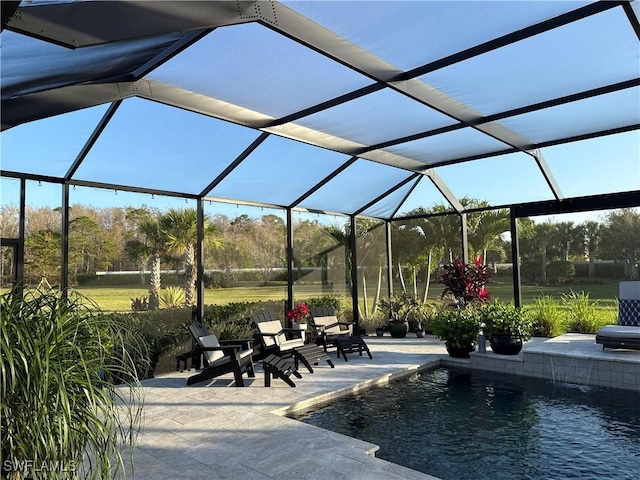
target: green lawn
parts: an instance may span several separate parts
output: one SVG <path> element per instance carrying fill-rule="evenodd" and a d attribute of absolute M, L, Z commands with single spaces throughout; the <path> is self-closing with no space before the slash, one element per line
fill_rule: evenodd
<path fill-rule="evenodd" d="M 578 284 L 563 286 L 522 286 L 522 298 L 524 306 L 531 303 L 541 294 L 549 295 L 559 299 L 562 294 L 567 294 L 572 290 L 577 292 L 584 291 L 589 294 L 591 300 L 597 300 L 600 307 L 614 307 L 616 303 L 616 297 L 618 293 L 618 281 L 613 281 L 608 283 Z M 287 293 L 286 285 L 253 286 L 245 286 L 205 290 L 205 304 L 215 304 L 222 305 L 230 303 L 266 300 L 275 300 L 286 299 Z M 78 287 L 76 290 L 95 301 L 104 311 L 130 311 L 132 298 L 148 296 L 148 288 L 136 285 L 129 287 Z M 493 297 L 505 301 L 511 301 L 513 297 L 513 289 L 510 281 L 498 278 L 491 281 L 489 288 Z M 323 295 L 320 286 L 314 285 L 295 286 L 295 293 L 298 298 L 304 298 Z M 433 284 L 430 289 L 429 298 L 434 300 L 438 299 L 442 289 L 442 284 Z M 368 298 L 372 301 L 374 292 L 372 288 Z"/>

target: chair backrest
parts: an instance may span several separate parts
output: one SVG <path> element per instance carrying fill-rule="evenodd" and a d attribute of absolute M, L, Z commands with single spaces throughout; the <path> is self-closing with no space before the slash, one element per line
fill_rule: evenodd
<path fill-rule="evenodd" d="M 263 343 L 265 347 L 269 347 L 278 346 L 286 342 L 286 336 L 282 330 L 282 326 L 279 320 L 268 321 L 256 322 L 256 326 L 259 332 L 263 334 L 266 333 L 271 333 L 275 334 L 281 332 L 275 336 L 269 336 L 267 335 L 261 336 Z"/>
<path fill-rule="evenodd" d="M 203 348 L 210 347 L 219 347 L 220 344 L 215 334 L 208 334 L 210 335 L 201 336 L 197 338 L 197 342 L 199 347 Z M 209 365 L 212 365 L 215 361 L 225 357 L 225 355 L 220 349 L 215 351 L 203 351 L 203 354 Z"/>
<path fill-rule="evenodd" d="M 191 332 L 195 340 L 196 340 L 200 337 L 207 336 L 211 334 L 208 330 L 202 323 L 198 322 L 193 322 L 193 323 L 189 325 L 189 329 Z"/>
<path fill-rule="evenodd" d="M 268 312 L 264 312 L 253 316 L 251 318 L 252 322 L 256 325 L 259 323 L 266 322 L 275 321 L 279 320 L 277 316 L 273 312 L 269 311 Z"/>
<path fill-rule="evenodd" d="M 314 306 L 309 308 L 309 312 L 312 317 L 317 317 L 334 316 L 336 315 L 335 310 L 333 307 Z"/>
<path fill-rule="evenodd" d="M 323 316 L 313 317 L 314 326 L 317 328 L 322 327 L 321 330 L 326 334 L 336 334 L 343 333 L 343 330 L 341 330 L 340 325 L 337 324 L 338 320 L 335 315 L 331 315 L 327 316 Z"/>

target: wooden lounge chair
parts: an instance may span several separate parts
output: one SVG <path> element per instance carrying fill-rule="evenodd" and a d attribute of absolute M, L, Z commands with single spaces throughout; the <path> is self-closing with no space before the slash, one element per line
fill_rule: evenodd
<path fill-rule="evenodd" d="M 336 339 L 339 338 L 349 337 L 353 335 L 353 322 L 344 322 L 338 320 L 333 309 L 324 307 L 311 307 L 310 312 L 312 316 L 312 328 L 314 329 L 316 341 L 326 352 L 328 348 L 337 346 Z"/>
<path fill-rule="evenodd" d="M 210 334 L 204 326 L 198 322 L 194 322 L 189 328 L 196 342 L 196 350 L 203 356 L 205 365 L 201 371 L 187 379 L 187 385 L 198 383 L 229 373 L 233 373 L 236 387 L 244 387 L 243 373 L 247 373 L 249 377 L 256 377 L 253 365 L 253 339 L 240 339 L 221 341 L 214 334 Z"/>
<path fill-rule="evenodd" d="M 292 359 L 297 370 L 301 362 L 311 374 L 313 370 L 312 364 L 317 364 L 321 361 L 326 361 L 332 369 L 334 365 L 324 351 L 314 344 L 305 344 L 299 329 L 289 329 L 283 328 L 280 322 L 273 313 L 264 313 L 251 318 L 256 328 L 256 335 L 262 343 L 262 347 L 261 358 L 270 355 L 276 355 L 285 359 Z M 287 338 L 288 333 L 293 338 Z"/>
<path fill-rule="evenodd" d="M 252 322 L 256 329 L 255 335 L 259 338 L 262 344 L 263 355 L 274 354 L 281 356 L 285 356 L 289 353 L 296 347 L 303 346 L 304 342 L 301 337 L 301 331 L 296 329 L 289 329 L 283 328 L 281 323 L 273 313 L 269 312 L 252 317 Z M 292 338 L 288 338 L 286 334 L 289 334 Z"/>

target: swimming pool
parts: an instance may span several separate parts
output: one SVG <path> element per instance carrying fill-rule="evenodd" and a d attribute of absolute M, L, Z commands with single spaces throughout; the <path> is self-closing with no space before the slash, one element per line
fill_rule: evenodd
<path fill-rule="evenodd" d="M 379 445 L 378 457 L 447 480 L 484 479 L 638 479 L 640 470 L 640 393 L 574 385 L 516 376 L 503 376 L 482 372 L 466 372 L 439 368 L 384 387 L 371 389 L 311 412 L 299 413 L 292 418 Z"/>

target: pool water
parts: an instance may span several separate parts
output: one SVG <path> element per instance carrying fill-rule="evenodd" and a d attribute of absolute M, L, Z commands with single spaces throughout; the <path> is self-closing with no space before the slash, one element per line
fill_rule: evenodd
<path fill-rule="evenodd" d="M 369 390 L 314 411 L 293 416 L 304 422 L 380 445 L 377 457 L 447 480 L 484 479 L 633 479 L 640 479 L 640 393 L 549 382 L 544 380 L 479 372 L 471 373 L 441 368 L 381 387 Z"/>

